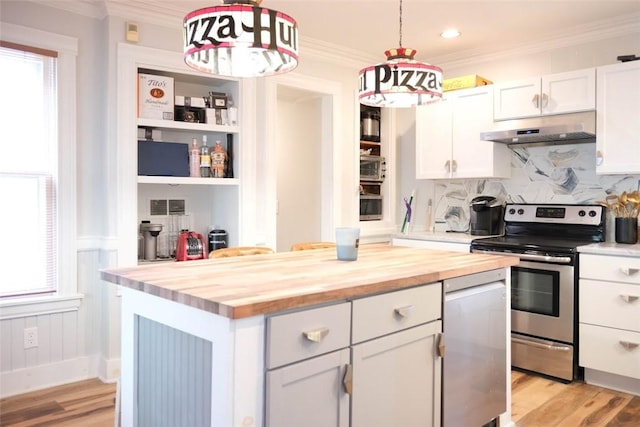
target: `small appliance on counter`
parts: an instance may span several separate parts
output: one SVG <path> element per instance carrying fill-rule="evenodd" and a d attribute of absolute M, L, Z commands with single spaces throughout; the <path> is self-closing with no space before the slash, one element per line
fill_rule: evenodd
<path fill-rule="evenodd" d="M 140 226 L 140 230 L 142 234 L 143 238 L 143 259 L 151 261 L 157 259 L 157 238 L 159 234 L 163 228 L 163 224 L 153 224 L 148 221 L 142 221 Z"/>
<path fill-rule="evenodd" d="M 361 110 L 360 117 L 361 139 L 367 141 L 380 142 L 380 114 L 379 110 L 371 109 Z"/>
<path fill-rule="evenodd" d="M 500 235 L 503 233 L 503 221 L 504 203 L 493 196 L 477 196 L 470 201 L 470 234 L 483 236 Z"/>
<path fill-rule="evenodd" d="M 176 261 L 181 261 L 202 259 L 206 259 L 208 255 L 206 251 L 206 245 L 204 236 L 202 234 L 195 232 L 186 230 L 182 230 L 178 238 L 175 254 Z"/>
<path fill-rule="evenodd" d="M 228 247 L 228 233 L 222 229 L 218 229 L 213 227 L 208 234 L 208 251 L 209 253 L 214 250 Z"/>

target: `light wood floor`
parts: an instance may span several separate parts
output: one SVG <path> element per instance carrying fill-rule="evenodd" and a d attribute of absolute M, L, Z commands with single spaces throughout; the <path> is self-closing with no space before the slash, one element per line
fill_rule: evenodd
<path fill-rule="evenodd" d="M 572 427 L 640 427 L 640 396 L 634 396 L 581 383 L 564 384 L 514 371 L 511 376 L 512 386 L 512 418 L 518 427 L 551 427 L 555 426 Z M 115 384 L 104 384 L 96 379 L 71 384 L 33 392 L 0 400 L 0 425 L 4 427 L 48 426 L 81 427 L 110 427 L 114 425 L 114 410 Z"/>

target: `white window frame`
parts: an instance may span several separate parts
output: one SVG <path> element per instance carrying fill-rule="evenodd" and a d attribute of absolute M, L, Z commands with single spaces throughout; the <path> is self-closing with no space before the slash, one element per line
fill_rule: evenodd
<path fill-rule="evenodd" d="M 77 84 L 76 63 L 78 52 L 78 39 L 9 23 L 0 22 L 2 30 L 1 39 L 10 42 L 50 50 L 57 52 L 58 100 L 58 189 L 57 212 L 58 242 L 57 293 L 49 296 L 38 296 L 10 299 L 0 301 L 0 320 L 28 316 L 77 310 L 83 295 L 78 293 L 77 272 L 77 215 L 76 184 L 76 88 Z"/>

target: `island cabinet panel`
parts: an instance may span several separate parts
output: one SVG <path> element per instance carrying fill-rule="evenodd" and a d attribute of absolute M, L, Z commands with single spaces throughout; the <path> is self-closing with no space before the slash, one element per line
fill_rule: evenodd
<path fill-rule="evenodd" d="M 349 395 L 344 391 L 343 380 L 350 358 L 350 350 L 347 348 L 295 364 L 279 368 L 268 372 L 266 378 L 266 427 L 289 427 L 294 426 L 317 427 L 349 427 Z"/>
<path fill-rule="evenodd" d="M 436 321 L 353 346 L 352 427 L 385 426 L 396 426 L 411 427 L 440 425 L 441 380 L 441 359 L 436 355 L 437 339 L 441 331 L 441 321 Z"/>

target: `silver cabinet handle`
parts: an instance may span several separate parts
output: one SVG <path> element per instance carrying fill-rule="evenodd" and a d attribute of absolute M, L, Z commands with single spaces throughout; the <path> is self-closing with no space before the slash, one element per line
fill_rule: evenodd
<path fill-rule="evenodd" d="M 346 393 L 350 395 L 352 395 L 353 379 L 353 368 L 351 364 L 347 364 L 346 366 L 345 364 L 345 373 L 343 379 L 343 388 Z"/>
<path fill-rule="evenodd" d="M 445 164 L 445 172 L 450 172 L 451 170 L 451 163 L 448 159 Z"/>
<path fill-rule="evenodd" d="M 306 331 L 302 333 L 305 338 L 310 341 L 315 342 L 320 342 L 328 335 L 330 331 L 329 328 L 323 327 L 325 328 L 321 328 L 314 330 L 310 331 Z"/>
<path fill-rule="evenodd" d="M 540 107 L 539 102 L 539 94 L 537 94 L 533 97 L 531 102 L 534 104 L 535 108 L 539 108 Z"/>
<path fill-rule="evenodd" d="M 543 93 L 542 96 L 542 103 L 541 107 L 544 108 L 546 108 L 548 105 L 548 99 L 549 99 L 548 95 Z"/>
<path fill-rule="evenodd" d="M 620 269 L 622 273 L 628 276 L 634 275 L 634 274 L 638 273 L 639 270 L 640 272 L 640 269 L 636 268 L 627 268 L 623 267 Z"/>
<path fill-rule="evenodd" d="M 622 295 L 621 293 L 620 297 L 627 303 L 632 303 L 640 298 L 640 297 L 631 295 Z"/>
<path fill-rule="evenodd" d="M 632 350 L 638 347 L 640 344 L 621 340 L 620 342 L 619 340 L 620 345 L 623 347 L 627 350 Z"/>
<path fill-rule="evenodd" d="M 439 333 L 438 337 L 437 348 L 437 353 L 439 357 L 444 358 L 445 354 L 445 338 L 444 333 Z"/>
<path fill-rule="evenodd" d="M 399 307 L 394 309 L 394 313 L 399 316 L 405 318 L 410 316 L 413 310 L 414 306 L 413 305 L 409 305 L 407 306 Z"/>

